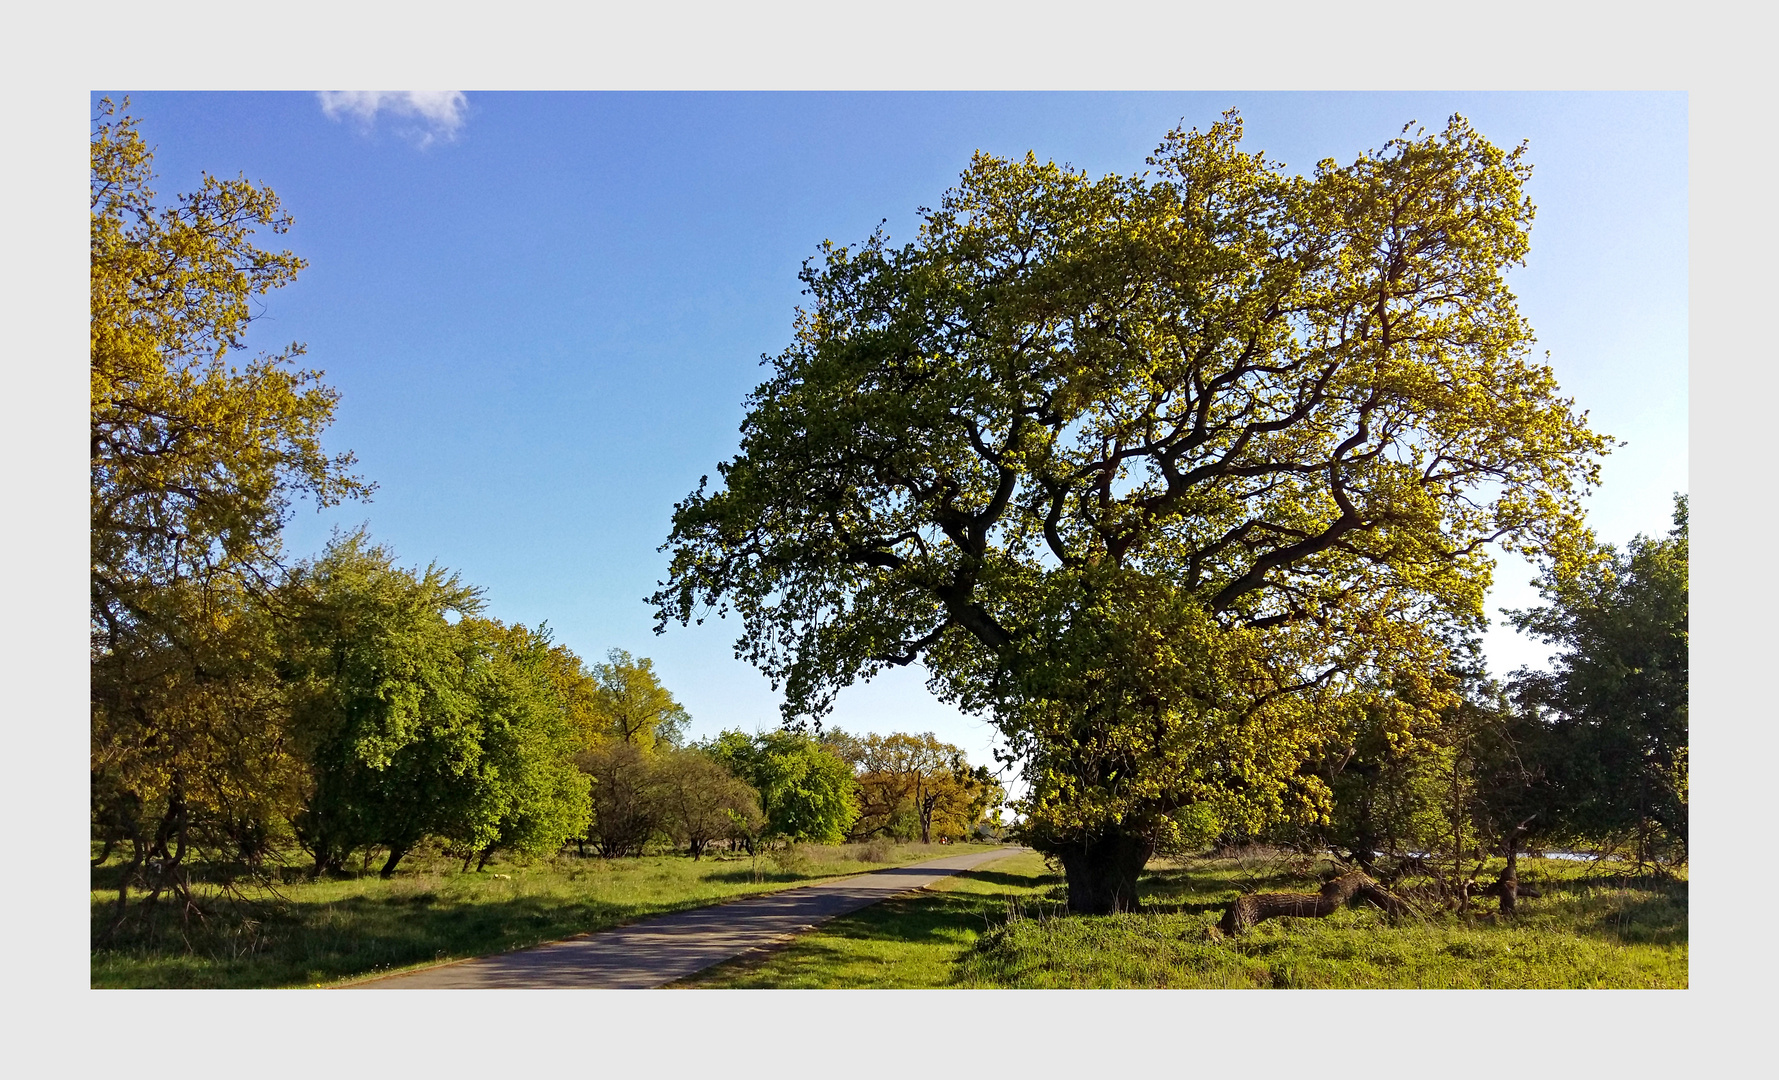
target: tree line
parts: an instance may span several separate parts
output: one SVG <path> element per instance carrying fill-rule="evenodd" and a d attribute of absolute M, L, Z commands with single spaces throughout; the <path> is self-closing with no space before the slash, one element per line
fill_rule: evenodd
<path fill-rule="evenodd" d="M 336 535 L 317 557 L 290 559 L 282 529 L 299 499 L 326 506 L 371 493 L 349 454 L 327 454 L 319 443 L 338 399 L 319 372 L 297 367 L 301 346 L 239 360 L 255 300 L 294 278 L 304 260 L 254 245 L 256 230 L 284 233 L 291 221 L 269 188 L 205 175 L 198 189 L 161 203 L 152 188 L 152 155 L 133 118 L 103 101 L 91 135 L 91 634 L 91 802 L 97 865 L 122 855 L 115 930 L 129 914 L 132 889 L 151 907 L 165 895 L 197 911 L 192 872 L 199 862 L 231 887 L 302 851 L 314 875 L 377 867 L 386 878 L 420 845 L 431 842 L 478 868 L 500 853 L 540 856 L 571 845 L 616 858 L 668 841 L 698 858 L 711 846 L 963 835 L 987 818 L 1000 799 L 994 778 L 933 737 L 726 733 L 686 746 L 687 715 L 643 659 L 616 649 L 591 666 L 539 627 L 489 618 L 483 591 L 443 567 L 407 568 L 362 530 Z"/>

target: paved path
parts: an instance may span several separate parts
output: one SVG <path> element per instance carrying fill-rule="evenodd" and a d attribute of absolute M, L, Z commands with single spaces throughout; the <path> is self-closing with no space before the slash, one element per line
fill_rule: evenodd
<path fill-rule="evenodd" d="M 756 948 L 772 945 L 836 917 L 1026 849 L 1007 847 L 947 857 L 652 918 L 635 924 L 498 955 L 473 959 L 354 984 L 366 988 L 652 988 L 664 985 Z"/>

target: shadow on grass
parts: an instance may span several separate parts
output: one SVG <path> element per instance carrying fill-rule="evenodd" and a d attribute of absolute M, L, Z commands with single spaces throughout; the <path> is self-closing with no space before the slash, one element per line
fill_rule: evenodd
<path fill-rule="evenodd" d="M 1620 880 L 1598 883 L 1597 888 L 1616 890 L 1619 895 L 1611 898 L 1611 909 L 1599 913 L 1593 919 L 1577 926 L 1582 933 L 1621 942 L 1660 945 L 1679 945 L 1689 943 L 1688 919 L 1689 896 L 1688 883 L 1683 881 L 1632 881 Z"/>
<path fill-rule="evenodd" d="M 746 868 L 709 874 L 704 880 L 732 884 L 763 883 L 785 884 L 803 881 L 815 881 L 829 875 L 817 873 L 795 872 L 762 869 L 757 871 Z"/>
<path fill-rule="evenodd" d="M 674 904 L 648 903 L 632 904 L 544 895 L 494 899 L 444 898 L 430 890 L 399 897 L 350 897 L 310 902 L 216 903 L 205 920 L 182 920 L 176 908 L 164 905 L 133 921 L 112 946 L 91 953 L 91 985 L 98 987 L 274 987 L 332 982 L 418 964 L 503 952 L 664 913 L 706 906 L 721 899 L 697 898 Z M 111 906 L 94 904 L 93 940 L 109 922 Z"/>
<path fill-rule="evenodd" d="M 1046 886 L 1062 884 L 1063 879 L 1060 875 L 1047 873 L 1036 877 L 989 870 L 965 870 L 953 875 L 958 878 L 979 881 L 987 884 L 1025 889 L 1035 885 Z"/>
<path fill-rule="evenodd" d="M 1009 891 L 986 893 L 938 890 L 890 898 L 824 924 L 820 935 L 801 938 L 775 949 L 733 961 L 732 976 L 741 980 L 790 948 L 798 950 L 798 967 L 820 971 L 853 958 L 844 945 L 826 945 L 824 938 L 848 942 L 878 942 L 912 944 L 955 942 L 962 930 L 981 932 L 1006 921 Z M 983 869 L 958 871 L 950 879 L 978 882 L 1002 890 L 1014 890 L 1031 900 L 1033 887 L 1060 886 L 1063 877 L 1048 873 L 1034 876 Z"/>
<path fill-rule="evenodd" d="M 1207 867 L 1161 868 L 1146 870 L 1139 880 L 1139 891 L 1146 901 L 1151 898 L 1161 901 L 1170 896 L 1202 896 L 1208 893 L 1227 893 L 1230 897 L 1243 892 L 1292 891 L 1314 891 L 1321 887 L 1321 880 L 1316 876 L 1288 866 L 1246 870 Z"/>
<path fill-rule="evenodd" d="M 917 942 L 954 935 L 960 925 L 985 927 L 990 920 L 997 922 L 1005 916 L 1005 896 L 940 892 L 933 892 L 905 898 L 893 898 L 830 923 L 825 929 L 827 934 L 852 940 Z"/>
<path fill-rule="evenodd" d="M 1195 915 L 1214 912 L 1221 913 L 1229 906 L 1229 901 L 1221 900 L 1214 901 L 1172 902 L 1150 898 L 1144 898 L 1140 911 L 1145 914 L 1168 915 Z"/>

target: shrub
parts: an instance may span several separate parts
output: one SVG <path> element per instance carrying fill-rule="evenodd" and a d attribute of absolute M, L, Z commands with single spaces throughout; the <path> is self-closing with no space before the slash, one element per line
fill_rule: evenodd
<path fill-rule="evenodd" d="M 882 838 L 875 838 L 859 847 L 858 857 L 861 861 L 869 863 L 880 863 L 889 861 L 895 847 L 889 840 Z"/>

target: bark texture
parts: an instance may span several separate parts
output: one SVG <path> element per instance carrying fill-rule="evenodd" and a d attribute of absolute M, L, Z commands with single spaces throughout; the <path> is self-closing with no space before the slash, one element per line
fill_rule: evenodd
<path fill-rule="evenodd" d="M 1137 878 L 1154 851 L 1154 843 L 1146 837 L 1121 834 L 1111 834 L 1064 844 L 1051 852 L 1063 865 L 1068 889 L 1068 909 L 1071 914 L 1099 915 L 1138 911 Z"/>
<path fill-rule="evenodd" d="M 1506 851 L 1506 865 L 1504 871 L 1493 885 L 1482 891 L 1480 895 L 1493 895 L 1499 897 L 1499 910 L 1503 916 L 1515 915 L 1517 900 L 1520 896 L 1537 897 L 1541 895 L 1535 890 L 1521 888 L 1517 873 L 1517 858 L 1520 840 L 1526 833 L 1532 818 L 1527 818 L 1510 830 L 1504 842 Z"/>
<path fill-rule="evenodd" d="M 1498 897 L 1500 902 L 1500 914 L 1505 915 L 1512 915 L 1516 913 L 1517 901 L 1522 898 L 1534 899 L 1542 897 L 1541 891 L 1530 886 L 1520 883 L 1511 866 L 1497 881 L 1478 891 L 1477 895 Z"/>
<path fill-rule="evenodd" d="M 1350 903 L 1365 900 L 1393 915 L 1408 911 L 1407 903 L 1383 888 L 1362 871 L 1354 871 L 1329 881 L 1318 893 L 1251 893 L 1237 897 L 1225 912 L 1219 926 L 1226 935 L 1238 935 L 1265 919 L 1284 916 L 1317 918 L 1326 917 Z"/>

